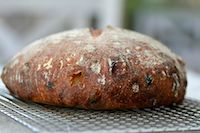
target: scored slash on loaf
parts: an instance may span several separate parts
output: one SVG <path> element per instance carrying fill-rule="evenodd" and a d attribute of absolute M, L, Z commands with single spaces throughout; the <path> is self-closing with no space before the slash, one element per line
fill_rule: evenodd
<path fill-rule="evenodd" d="M 129 109 L 171 105 L 175 103 L 178 104 L 183 101 L 187 85 L 185 65 L 181 58 L 174 54 L 165 46 L 159 42 L 151 38 L 136 32 L 109 26 L 103 30 L 83 29 L 67 31 L 49 36 L 33 43 L 26 47 L 8 62 L 4 67 L 2 75 L 2 79 L 11 94 L 21 99 L 41 103 L 54 105 L 58 106 L 73 107 L 88 109 Z"/>

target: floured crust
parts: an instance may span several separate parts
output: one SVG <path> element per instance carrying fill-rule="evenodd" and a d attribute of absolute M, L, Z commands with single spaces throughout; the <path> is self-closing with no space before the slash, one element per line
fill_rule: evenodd
<path fill-rule="evenodd" d="M 82 108 L 89 109 L 126 109 L 150 107 L 164 105 L 170 105 L 174 103 L 180 103 L 183 101 L 187 84 L 185 69 L 185 65 L 181 58 L 177 56 L 161 43 L 151 38 L 138 33 L 114 27 L 108 27 L 103 30 L 93 30 L 87 29 L 73 30 L 56 34 L 37 41 L 31 44 L 20 52 L 4 67 L 2 75 L 2 80 L 13 95 L 24 100 L 30 100 L 35 102 L 61 106 Z"/>

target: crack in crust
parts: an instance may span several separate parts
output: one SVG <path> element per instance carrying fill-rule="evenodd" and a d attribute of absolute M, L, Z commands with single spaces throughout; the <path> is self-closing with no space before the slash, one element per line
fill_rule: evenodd
<path fill-rule="evenodd" d="M 80 71 L 79 71 L 75 73 L 70 77 L 71 86 L 75 86 L 81 83 L 83 79 L 83 73 Z"/>
<path fill-rule="evenodd" d="M 91 27 L 90 31 L 90 35 L 91 33 L 92 37 L 96 38 L 100 36 L 101 35 L 103 31 L 99 29 L 92 29 Z"/>

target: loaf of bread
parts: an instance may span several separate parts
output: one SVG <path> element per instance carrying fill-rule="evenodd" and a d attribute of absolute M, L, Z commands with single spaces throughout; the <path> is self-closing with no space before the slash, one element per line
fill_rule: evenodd
<path fill-rule="evenodd" d="M 165 46 L 159 42 L 147 36 L 131 31 L 114 27 L 108 27 L 103 30 L 86 29 L 74 30 L 69 31 L 52 35 L 37 41 L 29 45 L 20 52 L 4 66 L 2 74 L 2 79 L 8 89 L 12 95 L 20 99 L 51 105 L 89 109 L 130 109 L 172 105 L 182 103 L 186 90 L 187 82 L 186 78 L 185 65 L 181 58 L 174 54 Z"/>

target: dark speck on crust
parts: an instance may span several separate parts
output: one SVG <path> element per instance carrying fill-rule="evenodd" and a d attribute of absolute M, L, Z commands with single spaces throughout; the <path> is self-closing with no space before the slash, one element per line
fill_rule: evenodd
<path fill-rule="evenodd" d="M 145 77 L 145 81 L 148 86 L 152 84 L 153 80 L 152 76 L 150 75 L 146 75 Z"/>
<path fill-rule="evenodd" d="M 48 81 L 47 84 L 47 88 L 49 89 L 53 89 L 54 85 L 53 82 Z"/>
<path fill-rule="evenodd" d="M 97 99 L 95 98 L 90 98 L 89 101 L 90 104 L 96 104 L 97 103 Z"/>
<path fill-rule="evenodd" d="M 30 68 L 30 66 L 29 62 L 26 62 L 24 65 L 28 68 Z"/>
<path fill-rule="evenodd" d="M 115 67 L 117 63 L 114 61 L 112 61 L 111 66 L 111 73 L 114 73 L 115 69 L 114 67 Z"/>

